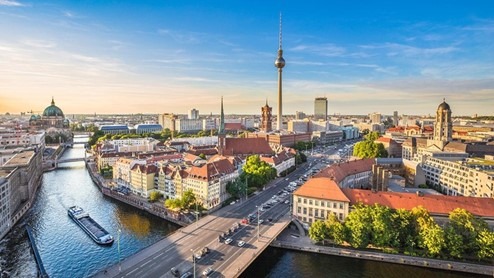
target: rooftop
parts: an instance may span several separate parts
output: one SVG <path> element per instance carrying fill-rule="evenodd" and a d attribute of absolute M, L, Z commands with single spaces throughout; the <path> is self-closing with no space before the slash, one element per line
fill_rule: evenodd
<path fill-rule="evenodd" d="M 3 166 L 9 166 L 26 165 L 28 164 L 30 160 L 35 154 L 36 153 L 32 150 L 28 151 L 24 151 L 15 155 L 6 162 Z"/>
<path fill-rule="evenodd" d="M 321 199 L 326 199 L 340 201 L 348 202 L 350 201 L 335 182 L 335 181 L 329 178 L 322 177 L 318 178 L 314 178 L 310 179 L 297 190 L 292 195 Z"/>

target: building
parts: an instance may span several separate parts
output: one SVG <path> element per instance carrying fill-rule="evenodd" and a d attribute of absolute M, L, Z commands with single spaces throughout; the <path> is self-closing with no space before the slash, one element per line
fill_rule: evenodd
<path fill-rule="evenodd" d="M 295 167 L 295 156 L 283 150 L 275 155 L 269 156 L 262 156 L 259 158 L 272 166 L 272 167 L 276 169 L 277 175 L 278 176 L 279 176 L 284 172 L 292 167 Z"/>
<path fill-rule="evenodd" d="M 150 192 L 154 189 L 155 175 L 157 171 L 157 167 L 152 164 L 141 165 L 143 164 L 135 164 L 132 168 L 130 172 L 130 189 L 133 193 L 143 197 L 148 197 Z"/>
<path fill-rule="evenodd" d="M 203 120 L 199 119 L 176 119 L 175 122 L 175 130 L 171 130 L 176 131 L 182 133 L 194 133 L 203 130 L 203 124 L 204 126 Z"/>
<path fill-rule="evenodd" d="M 329 178 L 335 181 L 338 186 L 342 188 L 369 188 L 371 183 L 372 173 L 372 165 L 375 164 L 375 159 L 361 159 L 359 160 L 353 160 L 342 163 L 335 163 L 330 166 L 323 169 L 317 174 L 313 177 L 322 177 Z"/>
<path fill-rule="evenodd" d="M 322 120 L 326 121 L 328 116 L 328 101 L 326 97 L 316 97 L 314 103 L 314 119 L 317 120 Z"/>
<path fill-rule="evenodd" d="M 52 98 L 51 105 L 45 108 L 41 116 L 37 115 L 32 115 L 29 121 L 29 126 L 36 126 L 44 129 L 53 128 L 63 129 L 69 127 L 69 120 L 65 118 L 63 111 L 59 107 L 55 105 L 54 98 Z"/>
<path fill-rule="evenodd" d="M 235 180 L 240 175 L 233 161 L 224 157 L 218 156 L 215 161 L 211 161 L 202 166 L 192 166 L 188 171 L 188 175 L 183 181 L 182 188 L 182 192 L 188 190 L 192 190 L 196 197 L 203 205 L 207 209 L 213 208 L 219 205 L 227 199 L 228 199 L 229 195 L 226 190 L 226 185 L 231 181 Z"/>
<path fill-rule="evenodd" d="M 402 144 L 391 138 L 387 137 L 381 137 L 376 140 L 375 139 L 375 143 L 379 143 L 383 144 L 384 147 L 388 153 L 388 157 L 393 158 L 401 158 L 402 154 Z"/>
<path fill-rule="evenodd" d="M 374 113 L 370 114 L 371 123 L 375 124 L 379 124 L 381 123 L 382 115 L 379 113 Z"/>
<path fill-rule="evenodd" d="M 343 131 L 331 131 L 327 130 L 329 131 L 316 131 L 312 132 L 312 140 L 324 145 L 331 144 L 336 144 L 342 141 L 344 137 L 344 135 Z"/>
<path fill-rule="evenodd" d="M 436 120 L 434 128 L 434 135 L 433 139 L 437 142 L 448 142 L 452 141 L 452 130 L 453 132 L 451 114 L 452 112 L 449 105 L 444 100 L 438 107 L 436 114 Z"/>
<path fill-rule="evenodd" d="M 310 225 L 317 220 L 325 220 L 330 213 L 334 213 L 342 222 L 347 217 L 350 207 L 350 201 L 335 182 L 335 181 L 329 178 L 321 177 L 310 179 L 298 189 L 293 192 L 293 204 L 292 213 L 295 218 L 302 222 Z"/>
<path fill-rule="evenodd" d="M 199 119 L 199 110 L 197 110 L 194 108 L 190 110 L 189 113 L 188 118 L 191 119 Z"/>
<path fill-rule="evenodd" d="M 272 131 L 272 108 L 268 106 L 267 100 L 266 103 L 261 109 L 262 114 L 261 117 L 261 125 L 260 130 L 267 133 Z"/>
<path fill-rule="evenodd" d="M 425 173 L 426 182 L 446 195 L 494 198 L 494 160 L 489 160 L 477 158 L 464 158 L 461 160 L 451 161 L 432 157 L 428 157 L 421 166 Z"/>
<path fill-rule="evenodd" d="M 163 127 L 159 124 L 139 124 L 135 126 L 135 128 L 136 134 L 155 133 L 160 133 L 163 129 Z"/>
<path fill-rule="evenodd" d="M 26 149 L 12 156 L 0 169 L 0 238 L 3 238 L 28 210 L 34 202 L 37 189 L 41 183 L 43 174 L 42 163 L 43 147 L 39 147 L 34 149 Z"/>
<path fill-rule="evenodd" d="M 106 134 L 126 134 L 130 133 L 130 131 L 127 125 L 101 125 L 99 129 L 101 131 Z"/>
<path fill-rule="evenodd" d="M 161 125 L 163 129 L 168 129 L 171 131 L 175 131 L 176 129 L 175 124 L 175 120 L 178 119 L 178 116 L 174 114 L 165 113 L 158 116 L 158 124 L 160 124 Z"/>
<path fill-rule="evenodd" d="M 308 117 L 306 115 L 305 113 L 300 111 L 296 111 L 295 115 L 295 119 L 298 120 L 302 120 Z"/>
<path fill-rule="evenodd" d="M 395 127 L 399 125 L 399 118 L 398 111 L 394 111 L 393 114 L 393 124 Z"/>
<path fill-rule="evenodd" d="M 307 120 L 291 120 L 288 122 L 288 126 L 287 130 L 290 132 L 301 133 L 305 133 L 309 132 L 309 123 L 311 123 Z"/>
<path fill-rule="evenodd" d="M 311 133 L 260 133 L 262 132 L 254 133 L 249 133 L 251 132 L 247 133 L 246 132 L 247 138 L 262 138 L 267 141 L 269 145 L 274 146 L 293 147 L 298 142 L 311 142 Z"/>

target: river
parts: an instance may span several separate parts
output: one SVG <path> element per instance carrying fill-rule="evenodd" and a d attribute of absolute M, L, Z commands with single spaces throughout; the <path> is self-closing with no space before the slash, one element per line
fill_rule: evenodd
<path fill-rule="evenodd" d="M 37 269 L 25 231 L 25 225 L 29 224 L 32 228 L 35 239 L 46 270 L 50 277 L 88 277 L 109 265 L 118 263 L 119 258 L 123 259 L 154 243 L 179 228 L 179 226 L 119 202 L 103 196 L 93 183 L 82 162 L 66 163 L 63 168 L 43 174 L 43 182 L 34 205 L 28 213 L 0 243 L 0 277 L 36 277 Z M 414 267 L 315 254 L 268 248 L 245 272 L 241 277 L 427 277 L 477 277 L 472 275 Z M 120 229 L 120 254 L 117 241 L 111 246 L 100 246 L 93 242 L 67 215 L 67 209 L 73 205 L 79 205 L 89 212 L 91 216 L 117 238 Z M 73 149 L 68 149 L 63 157 L 72 158 L 85 156 L 82 145 L 75 145 Z"/>

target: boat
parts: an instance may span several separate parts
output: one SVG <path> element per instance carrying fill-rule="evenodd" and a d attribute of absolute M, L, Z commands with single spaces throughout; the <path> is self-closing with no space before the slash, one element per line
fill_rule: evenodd
<path fill-rule="evenodd" d="M 107 245 L 112 244 L 114 240 L 112 236 L 102 227 L 94 220 L 90 217 L 88 213 L 84 211 L 81 207 L 77 206 L 73 206 L 68 209 L 68 214 L 76 224 L 77 224 L 97 243 L 101 245 Z"/>

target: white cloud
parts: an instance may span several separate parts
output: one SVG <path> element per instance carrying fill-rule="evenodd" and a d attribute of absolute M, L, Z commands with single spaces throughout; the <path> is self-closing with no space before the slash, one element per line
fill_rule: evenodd
<path fill-rule="evenodd" d="M 25 5 L 17 1 L 9 0 L 0 0 L 0 6 L 25 6 Z"/>
<path fill-rule="evenodd" d="M 52 48 L 56 47 L 56 43 L 54 42 L 47 41 L 41 40 L 25 39 L 20 42 L 27 46 L 39 48 Z"/>

